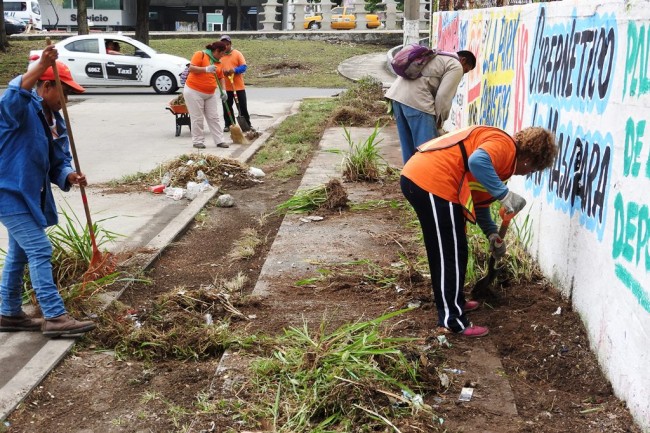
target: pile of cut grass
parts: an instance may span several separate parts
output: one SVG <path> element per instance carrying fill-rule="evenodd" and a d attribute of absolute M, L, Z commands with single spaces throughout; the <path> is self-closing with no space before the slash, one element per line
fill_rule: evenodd
<path fill-rule="evenodd" d="M 297 191 L 292 198 L 276 206 L 276 213 L 305 213 L 323 209 L 332 210 L 340 210 L 347 207 L 349 199 L 346 191 L 339 179 L 331 179 L 326 185 L 320 185 L 307 189 Z"/>
<path fill-rule="evenodd" d="M 236 160 L 205 154 L 184 154 L 173 160 L 163 163 L 157 168 L 145 173 L 140 172 L 110 183 L 110 186 L 130 186 L 140 188 L 163 183 L 163 178 L 168 177 L 169 186 L 176 187 L 185 187 L 190 181 L 200 183 L 206 178 L 211 185 L 221 184 L 226 178 L 230 182 L 241 184 L 246 184 L 252 180 L 248 172 L 249 166 Z"/>
<path fill-rule="evenodd" d="M 100 316 L 101 323 L 96 332 L 89 336 L 100 347 L 115 350 L 118 357 L 152 361 L 167 359 L 190 360 L 200 360 L 219 357 L 229 347 L 234 344 L 245 346 L 247 341 L 255 340 L 255 336 L 237 336 L 230 328 L 230 320 L 246 319 L 233 305 L 230 300 L 231 296 L 224 289 L 210 285 L 194 290 L 190 290 L 180 287 L 160 296 L 153 302 L 150 310 L 136 311 L 116 301 Z"/>
<path fill-rule="evenodd" d="M 371 77 L 364 77 L 343 93 L 339 98 L 340 102 L 339 106 L 332 115 L 332 123 L 347 126 L 365 127 L 379 125 L 384 125 L 392 121 L 391 117 L 388 113 L 388 107 L 385 99 L 381 82 L 375 78 Z"/>

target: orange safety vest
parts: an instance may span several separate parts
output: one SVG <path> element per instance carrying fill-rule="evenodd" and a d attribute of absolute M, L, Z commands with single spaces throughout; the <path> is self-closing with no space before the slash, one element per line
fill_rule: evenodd
<path fill-rule="evenodd" d="M 506 133 L 498 128 L 480 125 L 467 127 L 431 140 L 419 146 L 416 154 L 412 156 L 404 167 L 402 174 L 422 188 L 444 199 L 458 203 L 463 207 L 466 218 L 473 223 L 476 223 L 475 205 L 479 207 L 486 207 L 495 200 L 487 191 L 483 185 L 478 182 L 469 170 L 468 161 L 469 156 L 482 145 L 486 146 L 485 150 L 490 154 L 497 174 L 503 181 L 507 181 L 514 173 L 516 162 L 516 148 L 514 140 Z M 436 152 L 435 159 L 433 155 L 427 156 L 428 152 L 445 150 L 449 148 L 450 152 Z M 432 175 L 432 171 L 444 173 L 445 176 Z M 486 145 L 485 141 L 491 142 Z"/>

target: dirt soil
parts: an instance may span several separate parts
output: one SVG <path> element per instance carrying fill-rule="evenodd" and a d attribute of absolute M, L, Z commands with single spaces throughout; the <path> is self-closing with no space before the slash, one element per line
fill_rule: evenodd
<path fill-rule="evenodd" d="M 243 314 L 255 319 L 232 322 L 241 329 L 274 335 L 290 324 L 299 325 L 304 320 L 316 327 L 326 316 L 331 326 L 374 317 L 417 301 L 422 305 L 394 325 L 393 333 L 421 338 L 425 347 L 438 344 L 438 335 L 444 335 L 452 345 L 442 349 L 444 367 L 463 371 L 449 374 L 450 385 L 424 397 L 442 419 L 448 432 L 609 432 L 639 432 L 623 403 L 616 398 L 590 350 L 581 321 L 553 287 L 541 280 L 497 289 L 497 298 L 470 315 L 473 323 L 490 326 L 491 333 L 485 338 L 471 340 L 436 330 L 435 311 L 427 281 L 415 275 L 402 274 L 401 289 L 379 287 L 341 270 L 324 282 L 297 287 L 291 278 L 273 282 L 273 295 L 238 305 Z M 214 380 L 220 357 L 197 361 L 162 360 L 153 362 L 120 359 L 111 351 L 101 351 L 91 339 L 84 342 L 54 370 L 9 419 L 11 433 L 197 432 L 254 430 L 242 427 L 238 413 L 201 414 L 198 409 L 202 398 L 220 399 L 221 385 Z M 180 240 L 172 245 L 146 274 L 152 284 L 133 284 L 119 300 L 137 312 L 150 309 L 155 298 L 180 287 L 190 290 L 241 274 L 248 278 L 242 292 L 251 293 L 282 220 L 280 216 L 267 217 L 260 226 L 260 217 L 291 197 L 300 179 L 282 182 L 268 178 L 262 183 L 251 185 L 224 185 L 224 190 L 234 196 L 237 205 L 231 208 L 209 207 Z M 362 212 L 385 227 L 382 235 L 374 237 L 373 256 L 388 266 L 398 260 L 398 253 L 415 248 L 412 230 L 405 224 L 402 212 L 389 206 Z M 264 242 L 250 259 L 233 261 L 228 257 L 244 229 L 256 228 Z M 368 198 L 402 199 L 397 181 L 382 184 L 364 184 Z M 341 250 L 341 263 L 366 258 L 363 251 Z M 345 210 L 324 215 L 342 225 L 354 214 Z M 463 386 L 472 386 L 475 390 L 471 402 L 457 401 Z M 433 431 L 406 425 L 399 425 L 402 432 Z M 412 258 L 423 252 L 411 250 L 408 255 Z M 311 239 L 296 239 L 296 242 L 309 243 Z"/>

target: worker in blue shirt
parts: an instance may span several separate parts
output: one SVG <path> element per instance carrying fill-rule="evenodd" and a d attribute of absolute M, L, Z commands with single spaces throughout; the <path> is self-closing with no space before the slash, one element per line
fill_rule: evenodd
<path fill-rule="evenodd" d="M 72 168 L 68 136 L 64 120 L 59 112 L 63 105 L 56 83 L 52 66 L 56 63 L 66 99 L 69 92 L 80 93 L 86 90 L 75 82 L 67 66 L 57 61 L 58 53 L 51 44 L 43 52 L 39 60 L 24 74 L 12 79 L 0 100 L 0 223 L 7 228 L 9 244 L 0 283 L 0 332 L 27 331 L 42 331 L 44 335 L 52 337 L 84 333 L 96 327 L 92 321 L 77 321 L 67 314 L 62 298 L 54 282 L 51 263 L 52 247 L 45 231 L 46 227 L 57 224 L 58 215 L 50 184 L 54 183 L 65 192 L 74 184 L 86 186 L 86 177 Z M 29 318 L 22 309 L 23 276 L 25 265 L 29 266 L 30 279 L 44 319 Z"/>

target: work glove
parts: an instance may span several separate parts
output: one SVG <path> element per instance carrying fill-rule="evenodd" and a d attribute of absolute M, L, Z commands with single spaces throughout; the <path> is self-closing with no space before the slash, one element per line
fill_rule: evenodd
<path fill-rule="evenodd" d="M 490 246 L 489 249 L 494 258 L 498 259 L 504 256 L 506 252 L 506 245 L 505 240 L 503 240 L 497 233 L 493 233 L 488 236 Z"/>
<path fill-rule="evenodd" d="M 215 73 L 216 71 L 216 66 L 214 65 L 210 65 L 206 67 L 205 70 L 206 73 Z"/>
<path fill-rule="evenodd" d="M 513 192 L 509 191 L 506 195 L 500 202 L 503 207 L 504 207 L 507 214 L 517 213 L 525 207 L 526 203 L 525 199 L 519 195 Z"/>
<path fill-rule="evenodd" d="M 228 95 L 225 93 L 221 93 L 220 97 L 221 97 L 222 102 L 227 102 L 228 98 Z"/>

